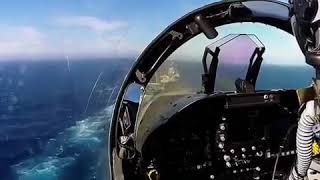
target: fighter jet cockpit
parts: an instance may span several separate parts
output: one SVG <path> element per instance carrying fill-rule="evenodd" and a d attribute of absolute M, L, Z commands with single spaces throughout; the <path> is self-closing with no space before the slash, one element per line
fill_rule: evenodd
<path fill-rule="evenodd" d="M 296 41 L 292 27 L 292 13 L 290 4 L 271 0 L 253 0 L 243 1 L 233 0 L 213 3 L 195 10 L 184 16 L 166 28 L 141 54 L 123 82 L 115 107 L 111 126 L 109 144 L 110 173 L 111 179 L 121 180 L 136 179 L 158 180 L 167 179 L 203 179 L 258 180 L 266 179 L 270 180 L 301 179 L 305 178 L 314 179 L 320 177 L 319 149 L 317 123 L 310 125 L 310 121 L 300 120 L 306 118 L 313 118 L 304 110 L 310 108 L 308 102 L 315 99 L 315 87 L 312 79 L 315 75 L 313 67 L 305 63 L 305 57 Z M 136 95 L 134 100 L 129 98 L 134 88 Z"/>

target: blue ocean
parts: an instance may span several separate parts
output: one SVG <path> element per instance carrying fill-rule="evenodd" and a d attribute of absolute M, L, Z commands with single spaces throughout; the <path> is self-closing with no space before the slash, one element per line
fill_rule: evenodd
<path fill-rule="evenodd" d="M 133 61 L 129 59 L 86 59 L 73 61 L 59 60 L 28 61 L 22 60 L 3 62 L 0 63 L 0 180 L 67 180 L 71 179 L 84 180 L 105 180 L 108 176 L 107 138 L 109 124 L 114 102 L 123 79 Z M 287 88 L 296 88 L 310 84 L 313 70 L 306 67 L 282 66 L 266 66 L 262 69 L 261 76 L 258 80 L 257 86 L 262 89 L 267 88 L 279 88 L 283 86 Z"/>
<path fill-rule="evenodd" d="M 0 180 L 47 180 L 76 179 L 80 180 L 107 179 L 107 137 L 109 124 L 114 102 L 121 83 L 132 62 L 127 59 L 112 60 L 108 59 L 93 59 L 87 60 L 65 61 L 67 60 L 19 61 L 1 62 L 0 69 Z"/>

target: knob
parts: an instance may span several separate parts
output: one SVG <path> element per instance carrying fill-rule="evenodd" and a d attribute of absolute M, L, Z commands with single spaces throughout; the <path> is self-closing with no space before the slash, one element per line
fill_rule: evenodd
<path fill-rule="evenodd" d="M 227 162 L 231 160 L 230 156 L 228 155 L 224 155 L 224 160 Z"/>
<path fill-rule="evenodd" d="M 222 133 L 222 135 L 220 135 L 220 139 L 223 143 L 225 141 L 225 137 Z"/>
<path fill-rule="evenodd" d="M 243 156 L 241 157 L 245 159 L 246 157 L 246 155 L 245 154 L 240 155 Z"/>
<path fill-rule="evenodd" d="M 233 173 L 236 174 L 237 172 L 237 170 L 233 170 Z"/>
<path fill-rule="evenodd" d="M 246 149 L 245 148 L 241 148 L 241 150 L 242 152 L 246 152 Z"/>
<path fill-rule="evenodd" d="M 236 152 L 234 151 L 236 150 L 232 149 L 231 148 L 230 153 L 234 154 Z"/>
<path fill-rule="evenodd" d="M 222 121 L 226 121 L 226 117 L 222 117 Z"/>
<path fill-rule="evenodd" d="M 220 124 L 220 130 L 224 131 L 226 128 L 224 124 Z"/>
<path fill-rule="evenodd" d="M 224 144 L 223 143 L 219 143 L 218 146 L 221 150 L 222 149 L 224 148 Z"/>
<path fill-rule="evenodd" d="M 269 152 L 267 152 L 266 155 L 267 158 L 271 158 L 271 153 Z"/>
<path fill-rule="evenodd" d="M 209 177 L 210 179 L 214 179 L 216 177 L 214 175 L 210 175 Z"/>
<path fill-rule="evenodd" d="M 261 172 L 261 168 L 258 166 L 254 169 L 259 172 L 260 170 Z"/>
<path fill-rule="evenodd" d="M 259 152 L 258 153 L 257 151 L 256 156 L 261 157 L 263 156 L 263 152 L 261 151 Z"/>
<path fill-rule="evenodd" d="M 250 148 L 254 151 L 257 149 L 255 148 L 257 147 L 253 146 Z"/>
<path fill-rule="evenodd" d="M 226 166 L 229 168 L 231 168 L 231 163 L 230 162 L 226 162 Z"/>

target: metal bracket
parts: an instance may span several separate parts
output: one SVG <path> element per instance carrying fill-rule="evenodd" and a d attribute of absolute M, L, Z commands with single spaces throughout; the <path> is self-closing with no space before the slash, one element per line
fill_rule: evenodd
<path fill-rule="evenodd" d="M 186 24 L 186 29 L 193 35 L 198 34 L 200 31 L 199 26 L 194 22 L 191 23 L 187 25 Z"/>
<path fill-rule="evenodd" d="M 168 33 L 171 35 L 172 35 L 172 40 L 178 39 L 181 40 L 183 39 L 183 34 L 179 32 L 173 30 Z"/>
<path fill-rule="evenodd" d="M 140 83 L 145 83 L 146 81 L 146 75 L 140 71 L 138 70 L 137 69 L 135 73 L 136 75 L 136 76 Z"/>

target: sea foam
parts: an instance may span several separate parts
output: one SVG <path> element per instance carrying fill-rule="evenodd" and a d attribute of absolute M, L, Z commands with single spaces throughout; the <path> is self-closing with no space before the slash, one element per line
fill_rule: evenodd
<path fill-rule="evenodd" d="M 73 179 L 82 180 L 97 179 L 107 179 L 107 138 L 108 128 L 113 108 L 113 106 L 110 106 L 80 121 L 77 121 L 75 125 L 62 131 L 54 138 L 50 139 L 48 143 L 46 144 L 42 153 L 34 157 L 24 161 L 11 167 L 17 179 L 22 180 L 54 180 Z"/>

